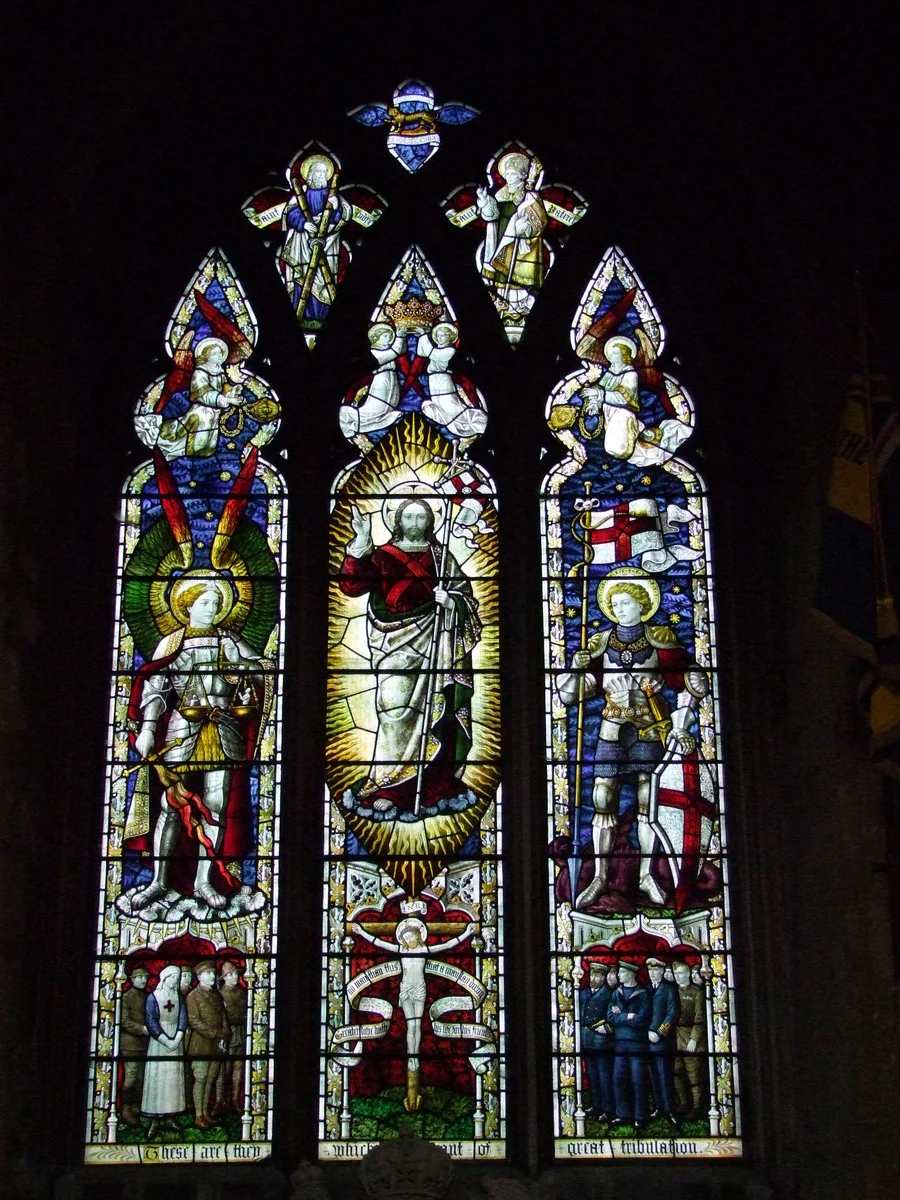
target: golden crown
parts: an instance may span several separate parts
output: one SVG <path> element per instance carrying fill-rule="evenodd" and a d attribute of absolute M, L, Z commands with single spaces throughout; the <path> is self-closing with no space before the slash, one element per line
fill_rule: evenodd
<path fill-rule="evenodd" d="M 385 307 L 386 314 L 395 326 L 420 326 L 426 328 L 430 328 L 444 315 L 441 306 L 415 296 L 398 302 Z"/>

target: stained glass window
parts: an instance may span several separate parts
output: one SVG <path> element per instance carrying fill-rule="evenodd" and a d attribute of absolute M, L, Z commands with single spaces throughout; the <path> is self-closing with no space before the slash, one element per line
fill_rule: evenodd
<path fill-rule="evenodd" d="M 270 1151 L 279 820 L 281 664 L 286 495 L 281 477 L 259 454 L 279 429 L 281 406 L 272 388 L 246 365 L 258 336 L 254 315 L 226 257 L 215 249 L 202 262 L 170 320 L 165 341 L 172 364 L 142 395 L 135 413 L 135 431 L 152 455 L 125 482 L 120 521 L 118 600 L 115 631 L 86 1152 L 88 1163 L 243 1162 L 264 1158 Z"/>
<path fill-rule="evenodd" d="M 407 1125 L 462 1159 L 503 1159 L 507 1144 L 500 712 L 498 495 L 477 447 L 490 422 L 487 399 L 460 363 L 461 325 L 433 266 L 415 243 L 400 258 L 357 341 L 366 368 L 331 394 L 343 465 L 329 495 L 303 497 L 329 523 L 328 626 L 324 774 L 318 1154 L 324 1160 L 357 1159 Z M 546 690 L 522 706 L 546 717 L 553 1090 L 548 1098 L 558 1159 L 739 1157 L 741 1146 L 712 575 L 705 485 L 679 451 L 695 427 L 690 395 L 664 368 L 664 325 L 630 262 L 615 246 L 606 252 L 577 306 L 570 335 L 579 364 L 550 392 L 546 424 L 563 449 L 540 494 Z M 280 430 L 281 402 L 249 365 L 259 330 L 226 255 L 210 251 L 179 301 L 164 337 L 171 364 L 138 400 L 134 428 L 150 456 L 127 480 L 122 501 L 86 1156 L 87 1163 L 244 1162 L 271 1153 L 286 515 L 285 483 L 260 454 Z M 486 185 L 458 187 L 442 204 L 450 224 L 482 231 L 474 265 L 497 310 L 497 356 L 518 344 L 558 250 L 588 205 L 571 187 L 545 183 L 542 162 L 523 143 L 508 141 L 488 163 Z M 338 298 L 357 236 L 380 219 L 387 205 L 373 189 L 344 183 L 337 154 L 309 141 L 287 167 L 287 185 L 254 192 L 241 211 L 265 235 L 306 344 L 312 349 Z M 426 84 L 407 79 L 389 105 L 366 104 L 348 114 L 361 125 L 387 128 L 388 151 L 412 174 L 439 150 L 438 122 L 462 125 L 478 114 L 464 104 L 439 104 Z M 309 696 L 305 680 L 294 680 L 286 702 Z M 519 730 L 507 730 L 509 762 L 516 763 Z M 499 445 L 499 454 L 528 454 L 528 445 Z M 518 585 L 537 588 L 519 562 Z"/>
<path fill-rule="evenodd" d="M 427 84 L 415 79 L 408 79 L 398 86 L 393 95 L 391 104 L 369 103 L 353 109 L 348 114 L 354 121 L 371 128 L 387 126 L 387 150 L 410 173 L 418 171 L 436 154 L 440 146 L 439 124 L 452 127 L 467 124 L 479 114 L 475 108 L 458 102 L 436 103 L 434 92 Z"/>
<path fill-rule="evenodd" d="M 693 405 L 685 389 L 659 365 L 666 336 L 655 307 L 625 255 L 611 247 L 589 282 L 572 324 L 572 345 L 582 365 L 555 385 L 546 407 L 547 425 L 568 452 L 545 479 L 543 500 L 552 968 L 555 1055 L 554 1114 L 557 1157 L 735 1156 L 741 1153 L 713 594 L 705 487 L 695 470 L 675 454 L 693 430 Z"/>
<path fill-rule="evenodd" d="M 280 235 L 276 257 L 276 264 L 307 343 L 311 349 L 329 314 L 352 257 L 347 237 L 353 224 L 361 230 L 369 229 L 383 214 L 385 202 L 368 187 L 341 184 L 341 164 L 336 155 L 317 142 L 310 142 L 295 155 L 285 173 L 290 188 L 268 187 L 255 192 L 243 205 L 243 213 L 253 225 L 265 231 L 278 230 Z"/>
<path fill-rule="evenodd" d="M 554 243 L 562 244 L 558 234 L 564 233 L 581 219 L 588 208 L 582 197 L 566 186 L 544 184 L 544 168 L 539 158 L 524 145 L 510 141 L 498 151 L 487 165 L 487 186 L 466 185 L 456 190 L 444 201 L 445 215 L 458 229 L 472 225 L 485 234 L 475 253 L 476 267 L 501 318 L 508 341 L 515 346 L 521 339 L 528 316 L 555 258 Z"/>
<path fill-rule="evenodd" d="M 362 452 L 334 482 L 331 522 L 330 642 L 327 722 L 323 1041 L 319 1147 L 322 1158 L 359 1157 L 384 1137 L 396 1136 L 402 1120 L 458 1157 L 502 1157 L 505 1137 L 497 572 L 497 519 L 494 483 L 468 450 L 487 425 L 487 406 L 477 386 L 453 368 L 460 331 L 448 298 L 420 249 L 411 247 L 390 279 L 367 329 L 373 369 L 350 385 L 339 411 L 341 432 Z"/>

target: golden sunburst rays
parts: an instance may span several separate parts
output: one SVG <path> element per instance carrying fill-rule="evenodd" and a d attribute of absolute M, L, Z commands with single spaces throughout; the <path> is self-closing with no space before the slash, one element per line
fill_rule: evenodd
<path fill-rule="evenodd" d="M 375 708 L 376 677 L 369 671 L 347 672 L 329 675 L 327 689 L 326 728 L 326 779 L 333 796 L 339 797 L 366 775 L 374 753 L 377 728 Z M 499 783 L 500 739 L 500 685 L 496 671 L 474 672 L 474 685 L 468 731 L 472 744 L 461 782 L 478 794 L 493 795 Z"/>
<path fill-rule="evenodd" d="M 377 681 L 364 646 L 366 614 L 363 608 L 350 622 L 335 622 L 335 636 L 340 639 L 330 649 L 332 668 L 328 674 L 326 697 L 326 778 L 332 795 L 338 797 L 365 775 L 374 752 L 377 727 L 375 700 Z M 496 626 L 485 628 L 473 655 L 471 714 L 468 725 L 471 747 L 464 773 L 464 784 L 479 794 L 493 794 L 499 782 L 500 734 L 500 687 L 496 664 Z M 483 669 L 482 662 L 490 662 L 492 669 Z"/>
<path fill-rule="evenodd" d="M 483 521 L 460 535 L 452 531 L 452 475 L 473 467 L 463 458 L 453 464 L 453 445 L 417 413 L 408 414 L 359 462 L 341 477 L 336 487 L 331 524 L 331 564 L 333 576 L 339 574 L 347 545 L 353 538 L 351 506 L 371 515 L 372 541 L 380 546 L 391 536 L 384 519 L 385 498 L 430 491 L 446 498 L 445 511 L 451 522 L 437 531 L 438 540 L 449 535 L 449 548 L 471 585 L 483 630 L 472 651 L 473 692 L 467 725 L 472 744 L 461 783 L 478 797 L 466 811 L 432 814 L 416 820 L 374 820 L 358 811 L 344 811 L 339 799 L 366 776 L 374 754 L 377 729 L 375 706 L 376 676 L 372 671 L 368 646 L 366 597 L 345 596 L 333 580 L 329 608 L 329 663 L 326 773 L 329 790 L 349 830 L 407 893 L 415 896 L 433 880 L 476 831 L 499 787 L 500 695 L 498 675 L 497 514 L 488 477 L 477 468 L 485 483 Z"/>
<path fill-rule="evenodd" d="M 336 493 L 332 517 L 331 566 L 336 572 L 343 558 L 343 547 L 354 537 L 350 519 L 353 504 L 372 516 L 374 541 L 386 540 L 388 532 L 383 526 L 381 512 L 386 496 L 402 494 L 404 485 L 410 485 L 410 495 L 422 489 L 431 489 L 437 494 L 445 493 L 454 470 L 452 466 L 452 444 L 417 413 L 410 413 L 389 431 L 373 450 L 364 457 L 350 473 L 343 478 Z M 480 552 L 492 559 L 496 559 L 496 508 L 489 498 L 483 513 L 488 532 L 480 531 L 474 536 Z M 460 459 L 455 470 L 463 470 L 466 462 Z"/>
<path fill-rule="evenodd" d="M 344 814 L 347 825 L 373 858 L 377 859 L 385 870 L 408 895 L 417 896 L 438 875 L 477 828 L 490 803 L 489 797 L 479 796 L 476 803 L 462 813 L 438 814 L 415 821 L 376 821 L 353 812 Z"/>

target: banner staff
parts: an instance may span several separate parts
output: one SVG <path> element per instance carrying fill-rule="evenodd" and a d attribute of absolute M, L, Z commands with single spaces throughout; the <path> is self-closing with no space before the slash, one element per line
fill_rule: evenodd
<path fill-rule="evenodd" d="M 420 810 L 424 778 L 425 757 L 427 746 L 431 711 L 433 703 L 436 682 L 434 672 L 435 654 L 439 639 L 442 616 L 441 606 L 436 603 L 427 665 L 428 675 L 425 706 L 423 711 L 422 730 L 420 741 L 417 771 L 414 813 L 417 817 Z M 452 523 L 448 507 L 442 544 L 440 562 L 435 587 L 442 586 L 446 569 L 450 532 Z M 449 468 L 439 480 L 439 486 L 456 469 L 458 453 L 458 442 L 454 439 L 452 457 Z"/>
<path fill-rule="evenodd" d="M 579 851 L 582 778 L 583 770 L 582 766 L 585 716 L 584 708 L 585 674 L 582 670 L 579 676 L 576 715 L 576 750 L 574 800 L 571 825 L 572 835 L 572 851 L 568 861 L 570 886 L 571 906 L 575 907 L 577 881 L 581 862 Z M 581 601 L 580 650 L 584 651 L 587 647 L 587 623 L 588 615 L 589 565 L 592 557 L 589 553 L 587 537 L 581 538 L 577 530 L 584 525 L 577 516 L 573 524 L 573 531 L 585 547 L 585 558 L 570 569 L 567 575 L 572 579 L 582 568 L 582 594 Z M 584 481 L 585 499 L 590 497 L 592 486 L 591 481 Z"/>

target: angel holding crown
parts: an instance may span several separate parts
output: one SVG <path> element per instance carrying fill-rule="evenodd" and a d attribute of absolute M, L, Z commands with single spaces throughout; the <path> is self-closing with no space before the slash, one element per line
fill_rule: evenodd
<path fill-rule="evenodd" d="M 455 354 L 458 337 L 457 325 L 443 321 L 435 324 L 432 330 L 414 329 L 418 336 L 416 347 L 417 358 L 427 362 L 428 399 L 422 402 L 422 413 L 430 420 L 445 427 L 453 438 L 473 437 L 482 434 L 487 426 L 487 414 L 457 383 L 450 371 L 450 364 Z"/>
<path fill-rule="evenodd" d="M 397 363 L 406 348 L 406 335 L 387 322 L 377 322 L 368 330 L 368 338 L 375 365 L 371 379 L 357 406 L 355 396 L 353 402 L 342 404 L 339 416 L 342 433 L 348 438 L 387 429 L 404 415 L 399 406 L 401 397 Z"/>

